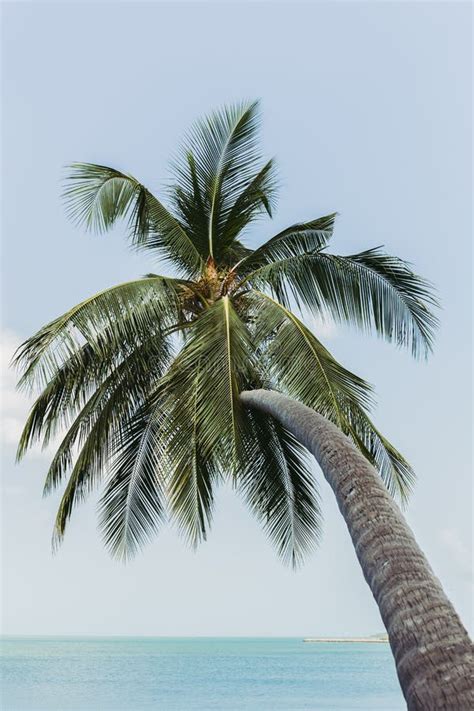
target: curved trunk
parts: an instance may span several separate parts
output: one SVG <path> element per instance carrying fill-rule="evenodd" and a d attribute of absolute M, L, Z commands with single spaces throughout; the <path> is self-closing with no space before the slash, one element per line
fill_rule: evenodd
<path fill-rule="evenodd" d="M 473 649 L 468 634 L 434 574 L 395 502 L 391 498 L 376 471 L 343 433 L 338 428 L 316 412 L 296 401 L 272 391 L 256 390 L 242 393 L 241 400 L 245 405 L 270 414 L 283 424 L 315 457 L 334 492 L 341 512 L 344 517 L 366 580 L 379 607 L 395 660 L 399 680 L 409 709 L 428 711 L 446 709 L 467 711 L 474 708 Z"/>

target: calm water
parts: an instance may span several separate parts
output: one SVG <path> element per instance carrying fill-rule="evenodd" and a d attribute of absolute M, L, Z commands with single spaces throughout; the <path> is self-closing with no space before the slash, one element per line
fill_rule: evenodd
<path fill-rule="evenodd" d="M 261 711 L 279 709 L 290 711 L 313 709 L 324 711 L 331 709 L 400 710 L 405 709 L 388 644 L 305 644 L 299 639 L 219 638 L 7 638 L 2 641 L 2 661 L 1 708 L 5 711 L 86 711 L 205 710 Z"/>

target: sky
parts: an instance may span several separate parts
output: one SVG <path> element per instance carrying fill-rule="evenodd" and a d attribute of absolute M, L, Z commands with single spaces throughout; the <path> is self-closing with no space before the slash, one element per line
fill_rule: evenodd
<path fill-rule="evenodd" d="M 52 556 L 50 538 L 58 496 L 42 500 L 41 489 L 51 452 L 32 452 L 19 466 L 14 463 L 15 445 L 30 403 L 15 390 L 15 375 L 7 366 L 14 347 L 48 321 L 100 289 L 161 268 L 147 257 L 130 252 L 121 227 L 102 237 L 87 234 L 68 223 L 60 197 L 63 166 L 70 161 L 97 162 L 130 172 L 160 196 L 167 179 L 170 160 L 188 126 L 203 114 L 233 100 L 261 98 L 263 152 L 278 159 L 281 195 L 273 221 L 261 222 L 248 238 L 253 246 L 290 224 L 338 211 L 332 250 L 345 255 L 384 243 L 386 250 L 414 263 L 417 271 L 436 284 L 443 309 L 434 355 L 426 362 L 415 362 L 408 353 L 348 328 L 314 325 L 322 339 L 342 363 L 375 384 L 378 396 L 376 422 L 412 463 L 419 478 L 405 516 L 465 624 L 472 630 L 471 477 L 471 69 L 470 4 L 453 2 L 352 2 L 276 3 L 7 3 L 3 3 L 2 246 L 2 632 L 11 635 L 245 635 L 298 636 L 375 634 L 384 629 L 331 491 L 316 466 L 324 512 L 323 543 L 296 574 L 283 566 L 251 515 L 228 489 L 220 491 L 210 539 L 197 552 L 189 551 L 174 530 L 166 529 L 133 561 L 125 566 L 109 558 L 97 533 L 94 496 L 76 511 L 60 552 Z"/>

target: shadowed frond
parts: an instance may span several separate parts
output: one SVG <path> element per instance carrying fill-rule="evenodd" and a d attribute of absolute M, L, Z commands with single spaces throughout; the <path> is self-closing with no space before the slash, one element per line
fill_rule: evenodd
<path fill-rule="evenodd" d="M 67 524 L 75 506 L 84 501 L 90 493 L 104 477 L 114 453 L 112 445 L 115 433 L 114 426 L 121 427 L 125 424 L 121 418 L 118 422 L 114 419 L 118 410 L 113 399 L 109 399 L 91 428 L 87 437 L 78 455 L 70 475 L 57 512 L 53 534 L 53 547 L 57 548 L 63 539 Z"/>
<path fill-rule="evenodd" d="M 133 244 L 138 248 L 155 250 L 160 258 L 171 263 L 183 273 L 191 276 L 197 274 L 202 269 L 203 261 L 195 245 L 177 218 L 145 187 L 133 177 L 106 166 L 84 163 L 74 163 L 69 167 L 68 184 L 63 194 L 68 215 L 76 223 L 99 233 L 107 231 L 120 219 L 127 219 Z"/>
<path fill-rule="evenodd" d="M 57 430 L 67 425 L 69 417 L 82 408 L 86 402 L 91 389 L 102 378 L 98 373 L 98 364 L 102 362 L 95 355 L 89 344 L 85 344 L 78 352 L 59 367 L 33 405 L 21 435 L 17 450 L 17 462 L 23 457 L 28 449 L 36 443 L 42 440 L 42 447 L 46 447 Z"/>
<path fill-rule="evenodd" d="M 168 484 L 168 496 L 170 515 L 177 524 L 180 531 L 193 547 L 205 539 L 212 520 L 212 513 L 214 498 L 214 487 L 223 477 L 217 466 L 217 458 L 213 453 L 203 454 L 201 427 L 199 416 L 200 380 L 208 376 L 199 360 L 196 364 L 185 402 L 175 400 L 170 405 L 165 418 L 169 425 L 168 448 L 169 459 L 172 463 Z"/>
<path fill-rule="evenodd" d="M 246 417 L 246 461 L 237 482 L 237 488 L 250 508 L 257 517 L 283 561 L 296 569 L 303 561 L 305 556 L 312 550 L 319 540 L 321 524 L 321 515 L 315 479 L 308 466 L 307 455 L 304 449 L 288 431 L 272 418 L 255 411 L 248 411 Z"/>
<path fill-rule="evenodd" d="M 164 492 L 166 475 L 165 466 L 165 458 L 161 442 L 159 417 L 155 414 L 151 416 L 145 407 L 137 413 L 122 434 L 122 441 L 111 469 L 111 475 L 99 504 L 100 524 L 106 546 L 115 557 L 125 560 L 133 556 L 156 531 L 159 525 L 165 519 L 164 500 Z"/>
<path fill-rule="evenodd" d="M 213 487 L 228 474 L 237 475 L 242 457 L 242 434 L 245 424 L 242 420 L 242 407 L 239 400 L 239 392 L 249 380 L 253 360 L 251 343 L 246 328 L 237 315 L 229 298 L 225 297 L 218 300 L 199 317 L 189 332 L 186 343 L 162 381 L 162 405 L 170 469 L 168 490 L 170 513 L 189 542 L 194 546 L 205 538 L 212 517 Z"/>

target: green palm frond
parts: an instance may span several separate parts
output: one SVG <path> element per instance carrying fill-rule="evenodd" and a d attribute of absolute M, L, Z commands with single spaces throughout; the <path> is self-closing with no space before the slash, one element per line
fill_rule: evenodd
<path fill-rule="evenodd" d="M 169 460 L 173 462 L 169 472 L 168 491 L 169 510 L 180 531 L 193 547 L 206 538 L 212 519 L 215 485 L 224 478 L 217 464 L 216 457 L 212 454 L 204 455 L 203 450 L 201 426 L 199 416 L 200 380 L 206 377 L 204 367 L 198 362 L 195 366 L 194 378 L 191 382 L 187 400 L 184 404 L 175 402 L 168 411 L 165 420 L 169 423 L 168 452 Z"/>
<path fill-rule="evenodd" d="M 275 166 L 274 161 L 270 160 L 263 167 L 251 180 L 234 202 L 225 218 L 225 222 L 222 228 L 219 243 L 220 247 L 219 256 L 224 265 L 234 265 L 236 260 L 240 261 L 246 254 L 238 254 L 232 249 L 238 235 L 252 222 L 265 212 L 270 218 L 276 201 L 277 183 L 275 175 Z M 248 254 L 252 253 L 249 249 Z"/>
<path fill-rule="evenodd" d="M 130 359 L 120 366 L 91 397 L 70 427 L 51 464 L 45 483 L 45 494 L 49 493 L 61 480 L 65 475 L 72 462 L 74 444 L 81 445 L 58 510 L 53 540 L 56 546 L 63 537 L 67 523 L 75 506 L 85 500 L 87 496 L 103 478 L 108 469 L 109 465 L 124 442 L 128 442 L 136 420 L 156 387 L 169 357 L 168 346 L 164 343 L 153 351 L 154 359 L 147 364 L 137 362 L 136 353 L 134 362 Z M 140 351 L 139 356 L 144 357 L 146 352 Z M 138 376 L 136 370 L 142 370 Z"/>
<path fill-rule="evenodd" d="M 173 165 L 176 182 L 168 189 L 170 201 L 178 218 L 192 238 L 193 242 L 202 258 L 206 260 L 209 254 L 209 199 L 199 181 L 196 168 L 195 158 L 187 147 L 182 160 L 176 159 Z"/>
<path fill-rule="evenodd" d="M 335 219 L 338 213 L 334 213 L 308 222 L 295 224 L 277 234 L 259 247 L 255 251 L 239 264 L 239 273 L 246 275 L 245 282 L 254 278 L 253 272 L 267 266 L 290 258 L 307 254 L 324 248 L 332 237 Z"/>
<path fill-rule="evenodd" d="M 178 418 L 180 411 L 183 417 L 191 416 L 189 409 L 190 405 L 199 423 L 200 440 L 203 456 L 216 456 L 217 451 L 228 468 L 232 468 L 236 460 L 239 447 L 242 411 L 239 399 L 239 393 L 252 376 L 253 350 L 248 331 L 236 312 L 230 298 L 226 296 L 218 300 L 197 319 L 189 333 L 187 341 L 170 368 L 162 384 L 165 392 L 164 409 L 172 408 Z M 199 377 L 196 379 L 196 369 L 199 364 Z M 182 429 L 175 424 L 176 429 Z"/>
<path fill-rule="evenodd" d="M 116 433 L 114 427 L 119 428 L 124 426 L 123 418 L 117 419 L 120 413 L 119 409 L 115 407 L 116 403 L 112 397 L 102 410 L 92 426 L 78 455 L 68 479 L 67 484 L 59 505 L 53 533 L 53 547 L 57 547 L 63 539 L 67 524 L 75 506 L 84 501 L 104 477 L 114 452 L 112 444 Z M 52 482 L 47 483 L 52 487 Z"/>
<path fill-rule="evenodd" d="M 46 386 L 36 400 L 31 409 L 20 438 L 17 450 L 17 460 L 22 459 L 30 447 L 42 440 L 42 445 L 44 449 L 59 428 L 68 426 L 68 416 L 81 409 L 87 400 L 90 389 L 100 377 L 97 373 L 97 365 L 103 362 L 96 358 L 89 344 L 85 344 L 80 351 L 65 362 L 50 379 Z"/>
<path fill-rule="evenodd" d="M 124 382 L 124 399 L 133 402 L 139 389 L 164 368 L 172 355 L 172 344 L 168 336 L 159 333 L 150 336 L 145 341 L 137 342 L 135 349 L 128 354 L 124 350 L 118 358 L 115 350 L 108 359 L 94 352 L 89 343 L 85 344 L 58 368 L 32 407 L 20 439 L 17 452 L 18 461 L 24 456 L 28 448 L 40 441 L 44 449 L 55 435 L 68 427 L 70 437 L 83 421 L 90 425 L 98 405 L 116 388 Z"/>
<path fill-rule="evenodd" d="M 250 302 L 254 312 L 255 341 L 259 344 L 268 365 L 267 376 L 271 385 L 321 413 L 348 435 L 377 469 L 390 492 L 405 502 L 414 480 L 413 471 L 401 454 L 380 433 L 373 425 L 366 412 L 372 405 L 372 388 L 363 380 L 340 365 L 301 321 L 290 311 L 265 294 L 254 291 L 243 299 Z"/>
<path fill-rule="evenodd" d="M 74 163 L 67 167 L 67 182 L 63 194 L 67 215 L 76 224 L 92 231 L 103 233 L 110 229 L 118 219 L 127 217 L 131 218 L 145 188 L 134 178 L 115 169 L 105 166 L 86 163 Z M 148 223 L 143 213 L 137 212 L 134 224 L 134 234 L 145 235 L 148 230 Z"/>
<path fill-rule="evenodd" d="M 262 174 L 258 167 L 261 157 L 258 149 L 257 132 L 259 123 L 258 102 L 236 104 L 216 112 L 196 124 L 188 136 L 183 150 L 184 160 L 176 161 L 175 172 L 178 183 L 178 196 L 181 203 L 195 201 L 193 224 L 201 225 L 206 224 L 207 255 L 218 262 L 235 235 L 235 230 L 225 229 L 228 218 L 239 197 L 246 208 L 251 195 L 253 206 L 262 204 L 269 204 L 271 197 L 267 194 L 273 190 L 273 180 L 270 180 L 271 165 Z M 203 249 L 203 232 L 199 230 L 201 244 Z M 255 200 L 259 183 L 260 196 Z M 200 212 L 200 220 L 196 219 L 196 210 Z M 243 193 L 248 189 L 247 197 L 243 199 Z M 254 191 L 249 187 L 253 181 Z"/>
<path fill-rule="evenodd" d="M 188 333 L 186 343 L 160 384 L 164 437 L 166 441 L 169 471 L 168 500 L 170 514 L 187 540 L 194 546 L 205 538 L 212 518 L 213 487 L 228 474 L 236 476 L 242 457 L 244 420 L 238 393 L 249 381 L 253 361 L 251 344 L 248 332 L 236 313 L 229 297 L 218 300 L 198 318 Z"/>
<path fill-rule="evenodd" d="M 35 386 L 46 387 L 65 362 L 76 354 L 81 353 L 85 341 L 100 359 L 116 359 L 154 333 L 158 334 L 162 329 L 175 323 L 180 319 L 180 281 L 160 277 L 152 277 L 124 283 L 101 292 L 85 300 L 45 326 L 18 348 L 13 363 L 24 371 L 18 386 L 28 388 Z"/>
<path fill-rule="evenodd" d="M 63 194 L 68 215 L 77 224 L 99 233 L 107 231 L 120 219 L 127 219 L 133 244 L 138 248 L 154 250 L 160 258 L 171 263 L 186 275 L 192 276 L 199 273 L 203 265 L 202 258 L 192 240 L 176 217 L 144 186 L 137 180 L 131 176 L 105 166 L 85 163 L 75 163 L 69 166 L 68 185 Z"/>
<path fill-rule="evenodd" d="M 430 308 L 438 304 L 429 283 L 411 271 L 408 264 L 397 258 L 384 254 L 378 248 L 362 253 L 345 257 L 321 251 L 288 257 L 261 267 L 253 272 L 244 280 L 259 288 L 269 288 L 282 303 L 289 307 L 293 302 L 312 311 L 330 315 L 334 321 L 357 326 L 365 332 L 375 330 L 377 334 L 398 346 L 411 349 L 413 356 L 426 355 L 431 351 L 437 319 Z"/>
<path fill-rule="evenodd" d="M 54 408 L 48 407 L 43 423 L 37 416 L 36 438 L 40 437 L 44 429 L 44 446 L 48 441 L 51 434 L 61 427 L 68 427 L 67 431 L 54 456 L 47 474 L 44 487 L 45 496 L 57 487 L 72 466 L 75 445 L 80 446 L 84 443 L 99 419 L 102 418 L 103 428 L 100 434 L 105 439 L 110 437 L 110 432 L 120 432 L 121 424 L 129 421 L 134 412 L 143 406 L 150 394 L 156 387 L 170 359 L 170 345 L 167 340 L 154 337 L 137 349 L 120 363 L 105 380 L 98 385 L 96 389 L 83 406 L 79 406 L 75 397 L 70 398 L 58 414 Z M 78 413 L 72 423 L 70 418 L 73 413 Z"/>
<path fill-rule="evenodd" d="M 100 524 L 106 546 L 115 557 L 126 560 L 135 554 L 152 535 L 165 518 L 164 494 L 166 473 L 163 469 L 163 454 L 160 442 L 161 441 L 159 417 L 151 415 L 146 407 L 139 410 L 123 432 L 122 441 L 117 450 L 108 482 L 99 504 Z"/>
<path fill-rule="evenodd" d="M 380 247 L 344 257 L 320 255 L 336 262 L 335 272 L 344 273 L 342 278 L 350 300 L 350 291 L 354 301 L 360 300 L 361 304 L 370 303 L 371 309 L 362 307 L 357 315 L 351 313 L 351 320 L 358 318 L 361 326 L 365 326 L 367 330 L 374 328 L 378 333 L 399 346 L 411 348 L 413 356 L 426 355 L 431 351 L 438 320 L 429 308 L 439 306 L 432 284 L 413 272 L 407 262 L 385 253 Z"/>
<path fill-rule="evenodd" d="M 249 316 L 253 319 L 254 341 L 263 352 L 267 366 L 266 374 L 269 381 L 330 419 L 340 426 L 342 421 L 339 403 L 341 397 L 351 402 L 367 407 L 372 403 L 372 389 L 369 384 L 340 365 L 311 332 L 291 311 L 265 293 L 254 290 L 241 298 L 246 308 L 251 309 Z"/>
<path fill-rule="evenodd" d="M 237 483 L 237 488 L 250 508 L 254 512 L 276 549 L 283 562 L 288 563 L 293 567 L 298 567 L 319 540 L 321 525 L 321 514 L 315 478 L 308 466 L 306 452 L 290 433 L 275 420 L 252 410 L 246 414 L 246 460 Z"/>

